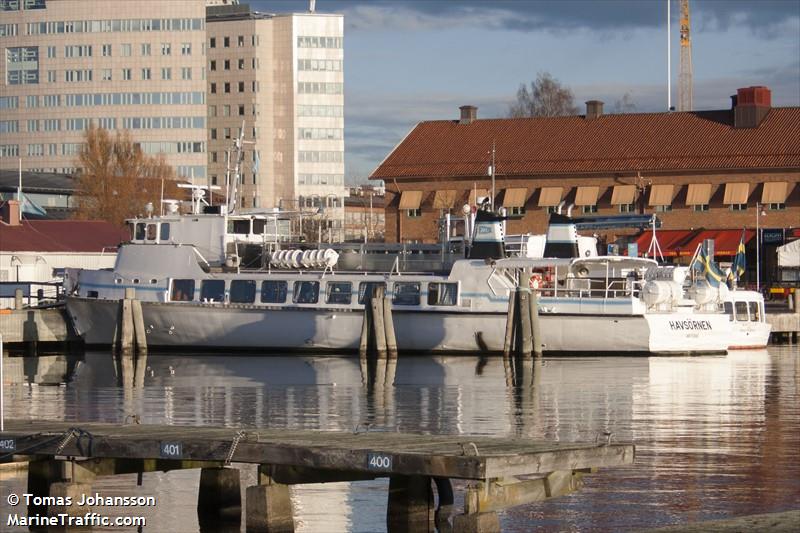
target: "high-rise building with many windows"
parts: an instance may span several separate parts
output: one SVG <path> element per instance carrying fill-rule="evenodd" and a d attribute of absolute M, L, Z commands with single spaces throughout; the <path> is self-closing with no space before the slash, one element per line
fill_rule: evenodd
<path fill-rule="evenodd" d="M 275 15 L 253 12 L 245 5 L 209 6 L 207 13 L 209 160 L 209 183 L 225 186 L 226 152 L 244 126 L 244 140 L 255 144 L 246 145 L 239 188 L 239 205 L 244 208 L 281 208 L 302 211 L 323 228 L 320 233 L 323 239 L 337 241 L 343 239 L 344 201 L 347 191 L 344 185 L 343 48 L 343 16 L 338 14 L 300 13 Z"/>
<path fill-rule="evenodd" d="M 23 169 L 53 172 L 69 172 L 74 170 L 86 128 L 92 123 L 110 130 L 127 129 L 146 154 L 162 153 L 181 176 L 205 179 L 207 163 L 205 0 L 160 0 L 156 3 L 100 0 L 0 0 L 0 43 L 4 61 L 0 61 L 0 169 L 16 168 L 21 158 Z"/>

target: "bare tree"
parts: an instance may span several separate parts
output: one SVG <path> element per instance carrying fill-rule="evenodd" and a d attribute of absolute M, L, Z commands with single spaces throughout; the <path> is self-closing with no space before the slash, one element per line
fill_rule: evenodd
<path fill-rule="evenodd" d="M 539 72 L 536 80 L 531 82 L 530 89 L 523 83 L 517 92 L 516 101 L 509 106 L 509 118 L 534 117 L 546 117 L 575 115 L 579 112 L 574 102 L 574 95 L 570 88 L 564 86 L 547 72 Z"/>
<path fill-rule="evenodd" d="M 614 107 L 614 113 L 617 114 L 636 113 L 636 105 L 633 99 L 631 92 L 625 92 L 623 96 L 615 102 Z"/>
<path fill-rule="evenodd" d="M 79 192 L 75 217 L 84 220 L 104 220 L 122 226 L 125 220 L 143 212 L 145 206 L 149 201 L 158 208 L 163 187 L 165 198 L 180 198 L 184 195 L 177 186 L 174 169 L 167 164 L 163 154 L 153 157 L 146 156 L 133 141 L 127 131 L 118 132 L 113 136 L 108 130 L 91 126 L 85 133 L 85 143 L 78 157 L 77 165 L 80 169 L 78 188 Z"/>

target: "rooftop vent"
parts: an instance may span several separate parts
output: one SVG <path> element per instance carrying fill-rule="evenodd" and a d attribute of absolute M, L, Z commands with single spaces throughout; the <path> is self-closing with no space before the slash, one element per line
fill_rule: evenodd
<path fill-rule="evenodd" d="M 586 112 L 585 119 L 593 119 L 598 118 L 603 115 L 603 108 L 604 102 L 597 100 L 590 100 L 585 102 L 586 106 Z"/>
<path fill-rule="evenodd" d="M 759 126 L 768 113 L 771 107 L 771 92 L 768 87 L 762 86 L 753 86 L 745 88 L 739 88 L 736 95 L 731 97 L 734 114 L 734 128 L 755 128 Z"/>
<path fill-rule="evenodd" d="M 469 105 L 465 105 L 460 107 L 460 117 L 459 124 L 469 124 L 477 119 L 477 107 Z"/>

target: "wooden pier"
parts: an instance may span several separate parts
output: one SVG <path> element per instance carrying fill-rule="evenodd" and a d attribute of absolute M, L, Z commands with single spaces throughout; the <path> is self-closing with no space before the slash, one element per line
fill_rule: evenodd
<path fill-rule="evenodd" d="M 0 461 L 29 460 L 28 491 L 39 496 L 89 494 L 95 476 L 202 468 L 197 509 L 203 515 L 246 521 L 247 531 L 294 531 L 289 485 L 390 477 L 387 518 L 388 531 L 500 531 L 496 511 L 569 493 L 581 487 L 583 475 L 599 468 L 631 464 L 634 459 L 634 445 L 607 442 L 605 437 L 590 443 L 554 443 L 515 438 L 494 438 L 462 435 L 442 436 L 376 432 L 332 432 L 301 430 L 238 429 L 171 426 L 84 424 L 38 421 L 6 421 L 6 431 L 0 434 Z M 246 488 L 246 517 L 241 517 L 239 470 L 228 467 L 232 463 L 258 464 L 259 484 Z M 467 480 L 463 512 L 454 513 L 452 480 Z M 63 508 L 38 512 L 65 512 Z"/>

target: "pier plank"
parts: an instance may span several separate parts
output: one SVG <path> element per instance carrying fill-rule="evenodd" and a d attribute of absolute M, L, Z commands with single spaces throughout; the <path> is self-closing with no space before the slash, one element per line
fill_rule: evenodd
<path fill-rule="evenodd" d="M 531 440 L 513 437 L 492 437 L 468 435 L 423 435 L 373 431 L 359 433 L 304 430 L 217 428 L 182 426 L 126 425 L 37 421 L 8 421 L 2 437 L 16 440 L 14 454 L 43 457 L 110 458 L 133 460 L 154 460 L 223 462 L 229 459 L 234 462 L 305 468 L 314 471 L 329 471 L 349 472 L 352 477 L 360 472 L 378 477 L 410 475 L 483 480 L 547 473 L 559 470 L 572 470 L 632 464 L 635 454 L 633 444 L 557 443 Z M 165 456 L 164 445 L 174 446 Z M 379 456 L 378 466 L 369 462 Z"/>

